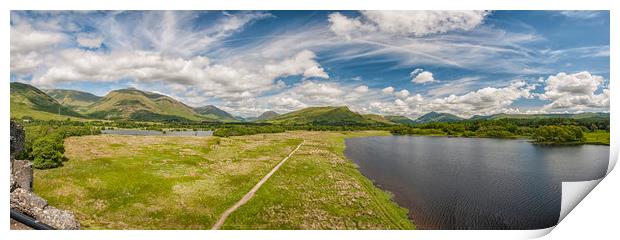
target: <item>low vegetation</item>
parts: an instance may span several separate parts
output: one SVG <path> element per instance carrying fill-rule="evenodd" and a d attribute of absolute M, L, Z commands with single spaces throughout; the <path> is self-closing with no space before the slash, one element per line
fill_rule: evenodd
<path fill-rule="evenodd" d="M 377 188 L 360 174 L 353 163 L 343 157 L 344 137 L 383 135 L 388 132 L 327 133 L 294 131 L 274 134 L 262 134 L 226 138 L 212 137 L 115 136 L 109 135 L 70 137 L 65 140 L 65 156 L 70 160 L 61 168 L 35 171 L 35 191 L 54 205 L 74 211 L 85 229 L 209 229 L 220 215 L 237 201 L 276 164 L 305 139 L 305 143 L 250 201 L 231 216 L 225 223 L 224 228 L 241 229 L 410 229 L 415 227 L 408 220 L 406 210 L 392 202 L 389 195 Z"/>
<path fill-rule="evenodd" d="M 231 126 L 219 128 L 214 132 L 214 136 L 224 137 L 237 136 L 248 135 L 252 135 L 262 133 L 281 133 L 286 130 L 283 126 L 272 125 L 260 126 L 262 125 L 249 126 L 239 125 L 235 126 Z"/>
<path fill-rule="evenodd" d="M 584 139 L 585 137 L 584 143 L 589 144 L 591 144 L 610 145 L 610 133 L 609 131 L 601 130 L 595 130 L 597 131 L 585 132 L 584 135 Z"/>

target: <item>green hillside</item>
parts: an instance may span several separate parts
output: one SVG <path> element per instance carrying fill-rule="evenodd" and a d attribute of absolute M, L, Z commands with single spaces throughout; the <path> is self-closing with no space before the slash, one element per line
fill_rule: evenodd
<path fill-rule="evenodd" d="M 84 111 L 86 107 L 100 100 L 102 98 L 90 93 L 75 90 L 57 89 L 48 89 L 46 90 L 42 90 L 46 93 L 64 106 L 69 107 L 79 112 L 80 110 Z"/>
<path fill-rule="evenodd" d="M 277 124 L 293 125 L 297 124 L 301 125 L 303 124 L 326 125 L 352 125 L 375 124 L 381 124 L 383 123 L 364 117 L 363 115 L 353 112 L 346 106 L 336 107 L 328 106 L 326 107 L 311 107 L 288 113 L 280 115 L 271 119 L 258 121 L 259 122 L 265 122 Z"/>
<path fill-rule="evenodd" d="M 197 113 L 190 107 L 181 102 L 170 97 L 155 93 L 141 91 L 133 88 L 114 90 L 89 107 L 84 113 L 92 117 L 102 119 L 129 119 L 147 121 L 153 121 L 172 120 L 183 121 L 187 120 L 198 121 L 204 120 L 209 121 L 217 121 L 217 119 L 202 116 Z"/>
<path fill-rule="evenodd" d="M 407 117 L 401 116 L 397 116 L 391 115 L 393 116 L 384 116 L 384 118 L 392 122 L 400 124 L 412 124 L 416 122 Z"/>
<path fill-rule="evenodd" d="M 362 116 L 368 120 L 379 122 L 388 125 L 394 125 L 395 123 L 388 119 L 384 116 L 376 114 L 365 114 Z"/>
<path fill-rule="evenodd" d="M 454 122 L 463 120 L 463 118 L 461 118 L 455 115 L 447 113 L 443 113 L 431 112 L 420 117 L 415 120 L 416 123 L 440 122 Z"/>
<path fill-rule="evenodd" d="M 64 120 L 69 117 L 73 119 L 82 119 L 83 116 L 69 108 L 61 105 L 53 98 L 46 94 L 46 93 L 35 87 L 24 83 L 12 82 L 10 85 L 10 110 L 11 118 L 22 118 L 27 117 L 44 120 Z"/>
<path fill-rule="evenodd" d="M 236 117 L 225 111 L 220 109 L 213 105 L 208 105 L 202 107 L 194 108 L 194 111 L 200 115 L 211 119 L 218 119 L 221 121 L 226 121 L 230 122 L 235 121 L 240 121 L 240 120 L 236 118 Z"/>

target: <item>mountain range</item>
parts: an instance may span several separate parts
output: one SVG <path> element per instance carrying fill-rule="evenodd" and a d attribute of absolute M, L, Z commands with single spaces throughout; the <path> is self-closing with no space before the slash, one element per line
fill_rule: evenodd
<path fill-rule="evenodd" d="M 229 113 L 213 105 L 209 105 L 193 108 L 171 97 L 156 93 L 143 91 L 133 88 L 114 90 L 102 97 L 86 92 L 62 89 L 49 89 L 41 90 L 31 85 L 12 81 L 10 85 L 11 96 L 10 103 L 11 118 L 18 118 L 29 117 L 39 119 L 50 119 L 61 120 L 69 117 L 79 119 L 126 119 L 144 121 L 190 121 L 213 122 L 250 122 L 280 124 L 353 125 L 379 124 L 384 125 L 407 124 L 438 122 L 452 122 L 461 121 L 466 119 L 447 113 L 430 112 L 414 120 L 403 116 L 396 116 L 372 114 L 360 114 L 350 110 L 347 106 L 334 106 L 310 107 L 283 114 L 279 114 L 273 111 L 267 111 L 256 117 L 243 118 Z M 472 116 L 471 120 L 494 120 L 508 118 L 530 119 L 535 118 L 609 118 L 609 113 L 580 113 L 578 114 L 498 114 L 487 116 Z"/>

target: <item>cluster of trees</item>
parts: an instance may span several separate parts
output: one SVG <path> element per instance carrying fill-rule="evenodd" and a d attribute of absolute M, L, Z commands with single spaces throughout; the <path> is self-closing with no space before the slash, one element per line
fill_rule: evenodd
<path fill-rule="evenodd" d="M 396 127 L 391 129 L 391 133 L 395 135 L 446 135 L 446 134 L 443 130 L 439 129 L 425 128 L 426 129 L 404 126 L 399 126 L 401 127 Z"/>
<path fill-rule="evenodd" d="M 64 139 L 68 137 L 75 136 L 92 135 L 100 133 L 100 128 L 93 126 L 75 126 L 59 124 L 63 122 L 53 121 L 46 122 L 37 122 L 36 124 L 28 123 L 24 124 L 25 134 L 24 150 L 16 157 L 19 159 L 27 159 L 33 161 L 33 167 L 40 169 L 45 169 L 59 167 L 66 159 L 64 155 Z"/>
<path fill-rule="evenodd" d="M 548 118 L 546 119 L 511 119 L 489 120 L 467 120 L 458 122 L 442 123 L 432 123 L 408 125 L 401 125 L 391 129 L 392 134 L 399 135 L 446 135 L 451 136 L 474 137 L 511 138 L 522 137 L 528 137 L 533 139 L 537 142 L 552 143 L 561 143 L 584 142 L 584 132 L 602 130 L 609 130 L 609 120 L 596 118 L 586 119 Z"/>
<path fill-rule="evenodd" d="M 276 125 L 268 125 L 262 126 L 258 125 L 252 126 L 232 125 L 230 126 L 222 127 L 215 130 L 213 134 L 214 136 L 225 137 L 233 136 L 250 135 L 264 133 L 280 133 L 286 131 L 284 127 Z"/>
<path fill-rule="evenodd" d="M 571 125 L 562 125 L 560 126 L 542 126 L 536 129 L 532 137 L 536 142 L 543 143 L 559 143 L 557 142 L 566 143 L 570 143 L 574 142 L 576 143 L 585 141 L 584 134 L 584 127 L 577 126 Z"/>

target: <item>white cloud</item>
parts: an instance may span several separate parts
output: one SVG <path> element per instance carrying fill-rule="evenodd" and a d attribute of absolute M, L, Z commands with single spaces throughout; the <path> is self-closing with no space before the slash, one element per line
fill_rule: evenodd
<path fill-rule="evenodd" d="M 338 84 L 332 83 L 320 83 L 312 81 L 306 81 L 293 90 L 298 94 L 305 97 L 313 98 L 319 100 L 322 96 L 327 98 L 332 97 L 339 96 L 345 92 L 340 88 L 339 88 Z"/>
<path fill-rule="evenodd" d="M 382 90 L 383 93 L 387 94 L 391 94 L 393 93 L 395 89 L 391 86 L 387 87 L 383 89 Z"/>
<path fill-rule="evenodd" d="M 475 113 L 485 115 L 495 114 L 509 108 L 512 104 L 515 101 L 522 98 L 531 98 L 531 91 L 535 87 L 522 81 L 515 81 L 508 86 L 501 88 L 486 87 L 463 95 L 451 95 L 447 97 L 436 99 L 430 102 L 429 106 L 437 105 L 439 109 L 443 109 L 461 116 L 470 116 Z"/>
<path fill-rule="evenodd" d="M 37 70 L 44 62 L 41 56 L 53 50 L 54 47 L 64 44 L 68 39 L 66 35 L 59 32 L 42 29 L 38 29 L 30 23 L 17 16 L 12 15 L 11 19 L 12 23 L 10 30 L 10 65 L 11 73 L 26 75 L 31 74 Z"/>
<path fill-rule="evenodd" d="M 28 52 L 26 53 L 21 53 L 17 54 L 17 53 L 11 55 L 10 64 L 10 68 L 12 73 L 17 74 L 21 74 L 25 75 L 30 74 L 38 67 L 43 63 L 43 61 L 39 53 L 35 52 Z"/>
<path fill-rule="evenodd" d="M 582 19 L 589 19 L 594 18 L 606 11 L 600 11 L 580 10 L 566 10 L 564 11 L 559 11 L 559 13 L 565 16 L 570 17 Z"/>
<path fill-rule="evenodd" d="M 260 103 L 266 102 L 269 105 L 263 105 L 263 108 L 273 108 L 272 110 L 279 112 L 286 112 L 296 110 L 302 107 L 313 106 L 338 105 L 342 103 L 347 92 L 339 84 L 335 83 L 308 81 L 304 81 L 291 88 L 274 95 L 263 98 Z"/>
<path fill-rule="evenodd" d="M 386 101 L 372 100 L 367 103 L 369 111 L 385 114 L 402 115 L 415 118 L 432 111 L 450 113 L 463 117 L 470 117 L 477 114 L 486 115 L 507 112 L 518 112 L 518 108 L 510 107 L 515 101 L 522 98 L 532 98 L 531 92 L 535 87 L 522 81 L 514 81 L 508 86 L 496 88 L 492 87 L 488 87 L 465 93 L 461 95 L 451 95 L 446 97 L 430 98 L 417 94 L 403 98 L 402 96 L 390 101 Z"/>
<path fill-rule="evenodd" d="M 545 82 L 544 94 L 539 94 L 539 98 L 543 100 L 550 100 L 551 102 L 542 108 L 546 110 L 573 110 L 583 110 L 593 108 L 597 109 L 604 108 L 609 108 L 609 89 L 602 89 L 601 93 L 595 94 L 598 89 L 602 87 L 604 80 L 602 76 L 593 75 L 586 71 L 572 74 L 567 74 L 562 72 L 548 77 Z"/>
<path fill-rule="evenodd" d="M 368 88 L 369 90 L 368 86 L 364 85 L 362 85 L 357 87 L 353 90 L 357 93 L 364 93 L 368 92 Z"/>
<path fill-rule="evenodd" d="M 272 110 L 283 113 L 291 111 L 297 110 L 303 107 L 316 106 L 340 106 L 344 105 L 349 106 L 352 110 L 357 111 L 367 112 L 368 104 L 371 100 L 376 100 L 381 90 L 377 89 L 372 89 L 365 85 L 345 85 L 335 82 L 328 82 L 313 80 L 305 80 L 287 89 L 276 94 L 257 98 L 254 109 L 247 109 L 246 114 L 251 115 L 259 114 L 264 110 Z"/>
<path fill-rule="evenodd" d="M 30 23 L 20 21 L 11 26 L 10 33 L 10 46 L 11 54 L 19 54 L 42 50 L 62 43 L 67 39 L 64 34 L 56 32 L 34 29 Z"/>
<path fill-rule="evenodd" d="M 393 94 L 395 95 L 399 98 L 405 98 L 409 96 L 410 94 L 410 92 L 406 89 L 404 89 L 400 91 Z"/>
<path fill-rule="evenodd" d="M 412 78 L 412 80 L 410 80 L 414 83 L 427 83 L 434 82 L 435 80 L 433 77 L 433 73 L 428 71 L 424 71 L 423 69 L 418 68 L 411 72 L 410 75 Z"/>
<path fill-rule="evenodd" d="M 304 77 L 307 78 L 313 77 L 326 79 L 330 77 L 328 75 L 324 70 L 315 60 L 316 56 L 312 51 L 307 50 L 303 50 L 293 57 L 277 63 L 264 65 L 264 67 L 269 76 L 286 76 L 303 74 Z"/>
<path fill-rule="evenodd" d="M 489 13 L 488 11 L 377 11 L 373 10 L 371 11 L 361 11 L 361 16 L 352 18 L 343 15 L 339 13 L 333 13 L 329 15 L 330 29 L 335 33 L 349 39 L 366 33 L 379 32 L 386 34 L 390 34 L 404 36 L 408 36 L 412 35 L 418 37 L 458 30 L 469 31 L 481 24 Z"/>
<path fill-rule="evenodd" d="M 363 23 L 361 19 L 357 18 L 350 18 L 345 16 L 338 12 L 329 15 L 327 20 L 331 23 L 330 28 L 333 32 L 348 39 L 354 36 L 352 35 L 357 35 L 361 32 L 371 32 L 376 31 L 376 27 L 371 24 Z"/>
<path fill-rule="evenodd" d="M 209 97 L 215 97 L 226 100 L 237 101 L 254 97 L 263 92 L 284 87 L 283 82 L 275 81 L 280 77 L 292 76 L 296 75 L 306 77 L 327 78 L 328 76 L 313 58 L 316 56 L 310 51 L 303 51 L 287 59 L 248 63 L 244 62 L 228 65 L 213 63 L 208 58 L 200 56 L 185 58 L 167 56 L 157 52 L 141 51 L 114 51 L 110 53 L 87 51 L 76 49 L 68 49 L 59 52 L 59 54 L 46 56 L 52 61 L 46 61 L 48 69 L 33 77 L 33 82 L 38 85 L 51 86 L 57 83 L 66 82 L 88 82 L 99 81 L 116 82 L 123 79 L 130 79 L 142 84 L 163 83 L 169 85 L 183 85 L 190 88 L 183 96 L 193 97 L 196 101 L 199 95 L 205 99 Z"/>
<path fill-rule="evenodd" d="M 131 50 L 140 49 L 160 52 L 166 55 L 188 57 L 217 46 L 221 40 L 242 30 L 247 26 L 261 19 L 271 17 L 270 14 L 258 11 L 248 12 L 228 13 L 224 12 L 209 23 L 196 28 L 195 21 L 199 18 L 199 13 L 195 11 L 146 11 L 131 13 L 132 21 L 126 18 L 126 12 L 111 13 L 97 23 L 98 32 L 112 48 L 118 50 Z"/>
<path fill-rule="evenodd" d="M 76 40 L 79 45 L 83 47 L 90 48 L 99 48 L 101 45 L 103 41 L 103 38 L 101 37 L 97 37 L 84 34 L 81 34 L 77 36 Z"/>

